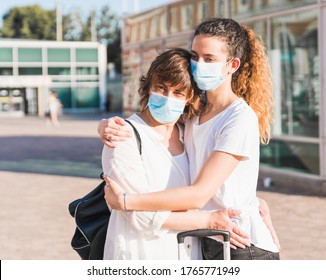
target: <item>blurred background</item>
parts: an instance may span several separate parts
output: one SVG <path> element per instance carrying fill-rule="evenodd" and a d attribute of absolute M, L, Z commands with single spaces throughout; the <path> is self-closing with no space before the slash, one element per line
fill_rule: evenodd
<path fill-rule="evenodd" d="M 45 1 L 23 0 L 5 1 L 1 0 L 0 7 L 1 18 L 0 73 L 0 116 L 13 116 L 32 115 L 43 116 L 45 112 L 50 89 L 56 90 L 60 100 L 63 104 L 65 113 L 75 112 L 122 111 L 121 42 L 122 19 L 126 16 L 165 3 L 166 1 L 108 1 L 103 0 L 94 2 L 84 0 L 80 1 L 76 0 L 63 1 L 59 0 Z"/>
<path fill-rule="evenodd" d="M 18 173 L 45 174 L 95 180 L 101 165 L 100 161 L 101 145 L 96 133 L 97 123 L 101 118 L 116 115 L 126 117 L 139 109 L 137 88 L 140 75 L 146 72 L 153 58 L 162 51 L 172 47 L 190 48 L 194 27 L 204 19 L 213 16 L 230 17 L 254 29 L 264 42 L 268 50 L 273 76 L 275 102 L 271 143 L 261 147 L 261 165 L 258 185 L 261 191 L 273 193 L 309 196 L 319 200 L 313 203 L 319 210 L 326 206 L 326 78 L 326 13 L 326 0 L 156 0 L 125 0 L 121 1 L 107 0 L 88 1 L 84 0 L 51 0 L 45 1 L 23 0 L 0 0 L 0 171 L 3 200 L 8 195 L 4 182 L 11 184 Z M 46 114 L 49 108 L 50 91 L 55 91 L 62 108 L 59 117 L 61 126 L 56 128 L 47 122 Z M 274 197 L 272 207 L 279 207 L 277 200 L 285 202 L 289 195 L 282 198 Z M 301 207 L 302 213 L 314 211 L 313 204 L 309 210 Z M 325 214 L 318 213 L 324 227 Z M 281 210 L 278 222 L 284 224 Z M 286 212 L 291 211 L 292 203 L 281 207 L 290 207 Z M 10 205 L 6 202 L 2 201 L 2 205 Z"/>

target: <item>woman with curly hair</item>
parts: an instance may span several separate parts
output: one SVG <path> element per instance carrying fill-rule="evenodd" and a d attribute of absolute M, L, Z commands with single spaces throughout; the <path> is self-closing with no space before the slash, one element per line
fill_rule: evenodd
<path fill-rule="evenodd" d="M 280 259 L 278 247 L 259 212 L 259 201 L 256 195 L 256 191 L 259 166 L 259 150 L 260 142 L 268 143 L 270 136 L 270 130 L 272 103 L 272 85 L 268 59 L 263 43 L 258 39 L 253 31 L 231 19 L 219 18 L 211 18 L 204 21 L 196 27 L 192 44 L 192 52 L 191 62 L 192 74 L 198 87 L 206 93 L 205 105 L 200 114 L 185 122 L 185 148 L 188 155 L 190 167 L 191 185 L 183 186 L 168 190 L 138 195 L 126 193 L 121 187 L 108 177 L 106 179 L 110 187 L 106 194 L 107 201 L 113 208 L 123 210 L 167 210 L 202 209 L 209 211 L 224 209 L 239 209 L 242 214 L 232 219 L 234 224 L 249 234 L 251 245 L 244 248 L 231 249 L 231 259 L 265 259 Z M 205 259 L 219 259 L 223 256 L 221 243 L 207 237 L 202 243 L 202 251 Z"/>

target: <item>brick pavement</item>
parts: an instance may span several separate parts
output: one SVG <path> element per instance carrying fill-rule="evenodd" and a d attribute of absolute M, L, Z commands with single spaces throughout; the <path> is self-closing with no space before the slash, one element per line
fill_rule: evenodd
<path fill-rule="evenodd" d="M 61 127 L 46 126 L 43 119 L 29 117 L 21 119 L 0 119 L 0 259 L 69 260 L 78 259 L 77 255 L 70 247 L 70 239 L 74 229 L 74 223 L 67 210 L 67 206 L 70 201 L 86 193 L 98 183 L 97 174 L 100 167 L 100 156 L 102 145 L 97 137 L 96 128 L 100 115 L 90 115 L 86 117 L 73 117 L 65 116 L 61 121 Z M 276 192 L 274 187 L 267 189 L 260 188 L 258 195 L 266 200 L 270 206 L 275 227 L 278 233 L 282 248 L 281 255 L 283 259 L 306 260 L 326 259 L 326 198 L 288 193 Z"/>

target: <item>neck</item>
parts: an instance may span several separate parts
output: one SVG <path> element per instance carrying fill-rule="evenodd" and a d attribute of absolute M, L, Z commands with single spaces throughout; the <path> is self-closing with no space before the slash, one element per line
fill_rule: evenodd
<path fill-rule="evenodd" d="M 148 109 L 145 109 L 144 111 L 139 114 L 140 118 L 150 127 L 165 138 L 170 138 L 172 134 L 174 127 L 174 126 L 176 122 L 165 124 L 160 123 L 155 120 L 150 113 Z"/>
<path fill-rule="evenodd" d="M 158 123 L 151 115 L 148 109 L 147 109 L 141 113 L 139 115 L 145 123 L 161 136 L 162 136 L 162 138 L 160 142 L 165 146 L 172 155 L 178 155 L 182 153 L 183 151 L 183 145 L 181 141 L 180 143 L 179 136 L 179 131 L 175 124 L 176 122 L 165 124 Z"/>
<path fill-rule="evenodd" d="M 221 88 L 219 88 L 211 92 L 206 93 L 206 105 L 204 111 L 205 113 L 214 112 L 214 114 L 217 114 L 221 112 L 230 105 L 238 98 L 231 89 L 227 90 Z"/>

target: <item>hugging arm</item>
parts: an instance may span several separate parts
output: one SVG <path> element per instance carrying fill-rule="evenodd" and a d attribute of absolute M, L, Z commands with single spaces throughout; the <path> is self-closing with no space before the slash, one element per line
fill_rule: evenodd
<path fill-rule="evenodd" d="M 231 247 L 234 248 L 238 247 L 243 248 L 246 246 L 250 246 L 250 243 L 248 234 L 233 224 L 230 218 L 237 217 L 241 211 L 229 209 L 231 210 L 221 210 L 213 212 L 198 211 L 194 210 L 178 212 L 170 212 L 170 214 L 162 225 L 163 229 L 185 230 L 209 228 L 229 231 L 231 235 L 230 234 Z M 124 204 L 124 195 L 125 190 L 113 180 L 106 176 L 104 176 L 109 186 L 106 190 L 105 198 L 110 205 L 111 197 L 117 197 L 122 198 L 121 203 Z M 138 213 L 138 211 L 122 211 L 125 212 L 131 212 Z M 161 214 L 161 211 L 157 212 Z M 121 209 L 123 209 L 123 205 Z"/>
<path fill-rule="evenodd" d="M 135 196 L 128 194 L 128 210 L 142 210 L 146 211 L 167 210 L 197 209 L 202 207 L 214 194 L 232 172 L 241 158 L 226 153 L 214 151 L 197 177 L 195 181 L 191 186 L 187 187 L 186 186 L 170 190 L 154 193 Z M 114 147 L 116 146 L 116 142 L 125 141 L 133 134 L 130 131 L 130 126 L 126 125 L 124 120 L 119 117 L 113 117 L 111 118 L 101 120 L 98 126 L 98 131 L 102 141 L 107 145 Z M 113 208 L 118 209 L 122 209 L 123 208 L 122 204 L 118 205 L 113 201 L 109 201 Z M 215 173 L 216 169 L 221 170 L 221 172 Z"/>
<path fill-rule="evenodd" d="M 107 145 L 114 147 L 114 144 L 105 139 L 112 139 L 113 142 L 121 140 L 124 141 L 129 138 L 132 134 L 129 127 L 124 125 L 124 119 L 117 117 L 113 117 L 108 119 L 104 119 L 99 123 L 98 127 L 98 131 L 103 143 L 107 142 Z M 261 215 L 273 238 L 275 244 L 281 249 L 280 243 L 272 222 L 270 211 L 268 206 L 265 200 L 259 198 L 259 210 Z M 119 191 L 116 197 L 121 203 L 121 197 Z M 118 208 L 122 208 L 121 204 L 117 203 L 116 206 Z M 119 187 L 113 182 L 115 188 Z M 180 220 L 184 220 L 185 217 L 180 218 Z M 111 200 L 113 197 L 111 195 Z"/>
<path fill-rule="evenodd" d="M 97 129 L 99 135 L 102 142 L 107 146 L 111 148 L 112 148 L 116 147 L 116 143 L 119 142 L 123 142 L 132 137 L 133 133 L 131 128 L 124 120 L 124 119 L 117 116 L 115 116 L 108 119 L 102 119 L 99 123 Z"/>
<path fill-rule="evenodd" d="M 204 228 L 224 229 L 234 233 L 231 236 L 231 242 L 233 249 L 236 246 L 244 248 L 249 245 L 248 236 L 238 228 L 234 226 L 230 218 L 236 216 L 240 213 L 235 210 L 225 210 L 213 212 L 195 211 L 178 212 L 160 211 L 151 211 L 121 211 L 125 218 L 135 229 L 150 235 L 158 235 L 163 234 L 162 229 L 186 230 Z M 149 192 L 150 190 L 139 154 L 135 139 L 131 139 L 113 149 L 104 146 L 103 155 L 103 169 L 105 174 L 115 179 L 122 187 L 122 192 L 135 193 L 140 193 Z M 111 187 L 106 188 L 106 199 Z"/>
<path fill-rule="evenodd" d="M 119 195 L 106 196 L 111 206 L 116 209 L 127 210 L 144 210 L 142 211 L 169 210 L 198 209 L 203 207 L 222 185 L 227 178 L 232 172 L 239 162 L 240 158 L 234 156 L 223 152 L 213 151 L 203 167 L 197 176 L 193 184 L 189 186 L 183 186 L 162 191 L 136 195 L 127 193 L 129 194 L 122 201 L 122 191 L 117 190 L 115 193 Z M 116 185 L 109 189 L 113 192 L 114 188 Z M 215 172 L 215 170 L 220 170 L 220 172 Z"/>

